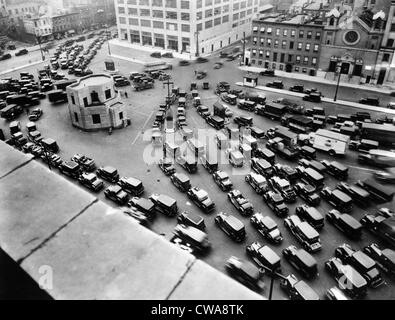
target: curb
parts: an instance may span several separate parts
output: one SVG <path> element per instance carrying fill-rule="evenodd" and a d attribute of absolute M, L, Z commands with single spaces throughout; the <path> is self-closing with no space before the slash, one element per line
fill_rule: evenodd
<path fill-rule="evenodd" d="M 336 81 L 333 81 L 318 77 L 305 76 L 301 77 L 298 74 L 285 72 L 276 70 L 275 76 L 282 78 L 286 78 L 304 81 L 317 82 L 315 83 L 326 84 L 336 86 Z M 355 85 L 343 82 L 340 83 L 339 87 L 346 87 L 363 90 L 375 92 L 385 94 L 390 94 L 395 88 L 375 88 L 367 86 L 361 85 Z M 242 66 L 238 68 L 243 71 L 255 73 L 258 73 L 263 70 L 260 68 Z"/>
<path fill-rule="evenodd" d="M 393 114 L 395 117 L 395 110 L 381 107 L 377 107 L 365 105 L 357 103 L 341 100 L 335 100 L 324 97 L 323 96 L 322 101 L 325 102 L 340 105 L 361 109 L 374 112 L 380 112 L 389 114 Z M 262 91 L 266 91 L 293 96 L 303 98 L 304 94 L 291 91 L 273 88 L 262 86 L 258 86 L 254 87 L 246 86 L 241 82 L 236 82 L 235 84 L 242 87 L 251 88 Z"/>
<path fill-rule="evenodd" d="M 46 59 L 44 60 L 42 62 L 42 60 L 34 62 L 30 64 L 20 66 L 16 67 L 15 68 L 0 72 L 0 75 L 2 75 L 16 71 L 20 70 L 21 69 L 27 68 L 41 63 L 47 62 L 50 60 Z"/>

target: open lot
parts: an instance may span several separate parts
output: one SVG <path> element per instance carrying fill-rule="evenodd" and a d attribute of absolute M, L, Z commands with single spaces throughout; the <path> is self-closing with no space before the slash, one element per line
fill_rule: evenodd
<path fill-rule="evenodd" d="M 232 255 L 249 260 L 245 252 L 245 246 L 257 240 L 262 244 L 268 244 L 250 224 L 249 219 L 240 215 L 215 183 L 206 170 L 200 165 L 197 173 L 189 175 L 193 186 L 198 186 L 207 191 L 216 205 L 216 210 L 208 215 L 203 213 L 172 185 L 169 178 L 164 175 L 155 162 L 155 158 L 161 153 L 160 148 L 153 154 L 150 139 L 150 131 L 155 113 L 167 94 L 167 87 L 157 80 L 153 89 L 135 93 L 130 87 L 119 88 L 128 91 L 128 98 L 123 98 L 132 125 L 120 130 L 115 130 L 110 136 L 106 131 L 96 132 L 83 132 L 71 126 L 67 104 L 52 105 L 46 100 L 42 100 L 41 107 L 45 113 L 36 125 L 44 137 L 54 138 L 61 148 L 59 155 L 64 159 L 68 159 L 76 153 L 83 153 L 95 159 L 98 165 L 110 165 L 116 167 L 122 176 L 131 176 L 142 180 L 146 190 L 144 196 L 148 197 L 151 193 L 164 193 L 176 199 L 180 210 L 186 210 L 200 214 L 205 218 L 209 239 L 212 244 L 212 251 L 202 259 L 223 272 L 225 261 Z M 179 67 L 177 60 L 171 60 L 175 66 L 171 73 L 174 84 L 189 93 L 189 87 L 194 77 L 194 70 L 207 70 L 209 76 L 202 81 L 210 81 L 211 89 L 205 92 L 201 88 L 202 80 L 198 81 L 199 90 L 203 103 L 212 110 L 212 105 L 218 98 L 213 92 L 215 84 L 220 81 L 227 81 L 232 84 L 242 79 L 243 72 L 238 69 L 238 61 L 226 62 L 221 70 L 213 70 L 213 63 L 220 59 L 212 56 L 208 63 Z M 374 242 L 382 243 L 368 232 L 364 232 L 361 241 L 351 241 L 328 223 L 320 233 L 323 250 L 314 255 L 318 262 L 320 276 L 315 280 L 307 281 L 323 299 L 326 289 L 337 285 L 324 269 L 324 262 L 332 257 L 337 246 L 345 242 L 351 244 L 356 250 Z M 278 218 L 244 180 L 245 174 L 250 171 L 247 163 L 243 169 L 233 169 L 225 160 L 219 167 L 229 174 L 235 188 L 240 190 L 254 204 L 254 211 L 270 216 L 277 222 L 285 240 L 278 246 L 269 245 L 280 257 L 282 249 L 292 244 L 301 246 L 284 226 L 282 219 Z M 221 211 L 230 212 L 246 224 L 247 238 L 242 244 L 235 243 L 214 225 L 214 216 Z M 356 162 L 356 152 L 348 152 L 345 158 L 340 161 L 350 167 L 348 182 L 353 182 L 370 176 L 374 168 L 362 167 Z M 394 281 L 385 276 L 386 283 L 377 289 L 369 289 L 367 299 L 395 299 Z M 152 226 L 152 230 L 170 239 L 177 219 L 158 215 Z M 208 136 L 212 136 L 213 131 L 197 113 L 193 106 L 188 106 L 187 111 L 188 126 L 194 129 L 207 129 Z M 279 124 L 268 119 L 230 106 L 235 115 L 253 115 L 254 125 L 265 130 Z M 94 72 L 103 72 L 105 59 L 107 59 L 107 45 L 105 44 L 89 66 Z M 141 70 L 143 66 L 114 58 L 116 67 L 125 76 L 131 71 Z M 339 105 L 322 103 L 327 115 L 356 112 Z M 339 99 L 354 100 L 364 94 L 357 89 L 341 88 Z M 301 280 L 301 275 L 282 258 L 283 275 L 293 273 Z M 273 299 L 287 299 L 276 280 Z M 322 88 L 315 83 L 304 87 L 316 87 L 329 97 L 332 88 L 328 87 Z M 355 206 L 352 213 L 355 218 L 359 219 L 367 212 Z M 323 200 L 318 210 L 325 215 L 331 207 Z M 327 175 L 324 183 L 333 188 L 338 181 Z M 295 207 L 304 203 L 299 197 L 296 203 L 289 206 L 291 215 L 295 212 Z M 8 136 L 8 123 L 1 119 L 0 126 Z M 266 288 L 262 294 L 267 297 L 270 282 L 269 278 L 265 277 Z M 266 92 L 267 102 L 280 95 Z M 395 202 L 378 205 L 395 210 Z M 102 192 L 97 195 L 102 200 L 112 205 Z M 35 66 L 22 71 L 35 73 L 39 67 Z M 28 122 L 25 114 L 18 119 L 24 125 Z M 325 154 L 319 153 L 317 159 L 332 159 Z M 286 163 L 293 166 L 297 164 L 277 158 L 280 163 Z M 176 171 L 186 173 L 183 168 L 177 165 Z M 370 206 L 366 211 L 371 212 L 375 211 L 375 206 Z M 261 77 L 260 83 L 273 80 Z M 307 107 L 313 107 L 312 103 L 302 102 Z M 291 80 L 287 78 L 286 85 L 292 85 Z M 382 95 L 382 102 L 390 97 Z M 266 141 L 262 140 L 258 145 L 263 146 Z M 21 70 L 10 75 L 17 76 Z M 173 115 L 177 109 L 173 106 Z M 373 118 L 379 115 L 371 113 Z"/>

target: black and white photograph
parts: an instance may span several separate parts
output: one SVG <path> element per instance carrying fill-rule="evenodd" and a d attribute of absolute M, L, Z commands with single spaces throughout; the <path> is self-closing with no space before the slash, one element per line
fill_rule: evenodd
<path fill-rule="evenodd" d="M 395 0 L 0 0 L 0 300 L 111 300 L 146 301 L 135 306 L 156 319 L 169 317 L 248 316 L 254 306 L 262 309 L 269 300 L 353 300 L 364 301 L 395 300 Z"/>

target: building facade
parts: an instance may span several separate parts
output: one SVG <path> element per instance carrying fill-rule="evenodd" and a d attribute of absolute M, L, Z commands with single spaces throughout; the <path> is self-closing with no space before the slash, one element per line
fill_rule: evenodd
<path fill-rule="evenodd" d="M 52 20 L 53 32 L 54 36 L 62 35 L 67 32 L 70 31 L 74 30 L 74 31 L 80 27 L 80 15 L 77 13 L 68 13 L 64 14 L 52 16 Z"/>
<path fill-rule="evenodd" d="M 308 16 L 300 14 L 289 16 L 278 14 L 274 14 L 253 21 L 251 40 L 250 59 L 245 63 L 256 67 L 269 68 L 281 70 L 288 72 L 300 72 L 315 75 L 320 62 L 321 45 L 321 41 L 323 34 L 323 26 L 310 19 Z"/>
<path fill-rule="evenodd" d="M 343 81 L 358 83 L 367 83 L 382 84 L 382 79 L 378 81 L 376 70 L 377 59 L 380 53 L 381 45 L 384 32 L 385 21 L 383 15 L 373 14 L 370 10 L 366 10 L 360 15 L 354 14 L 350 16 L 342 14 L 335 8 L 328 13 L 326 17 L 320 63 L 320 69 L 326 72 L 329 79 L 337 77 L 339 70 Z"/>
<path fill-rule="evenodd" d="M 127 115 L 125 107 L 118 94 L 114 89 L 114 83 L 111 76 L 102 74 L 97 74 L 88 76 L 79 79 L 77 83 L 71 85 L 66 88 L 68 99 L 68 105 L 69 113 L 72 125 L 86 131 L 115 128 L 123 128 L 128 122 Z"/>
<path fill-rule="evenodd" d="M 119 40 L 131 43 L 135 45 L 152 47 L 188 54 L 192 57 L 195 56 L 208 54 L 243 38 L 243 32 L 247 37 L 251 31 L 251 20 L 259 14 L 259 8 L 268 1 L 261 0 L 115 0 Z"/>
<path fill-rule="evenodd" d="M 36 39 L 41 42 L 48 40 L 52 37 L 53 28 L 52 25 L 52 18 L 48 16 L 40 16 L 38 17 L 26 17 L 23 19 L 24 27 L 26 34 Z"/>

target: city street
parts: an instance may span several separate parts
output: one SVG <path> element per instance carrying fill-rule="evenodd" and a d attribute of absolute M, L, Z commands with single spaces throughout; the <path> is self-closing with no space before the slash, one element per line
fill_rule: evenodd
<path fill-rule="evenodd" d="M 118 90 L 128 92 L 128 98 L 123 98 L 131 125 L 123 129 L 114 130 L 110 136 L 107 131 L 84 132 L 71 126 L 67 104 L 51 105 L 47 99 L 40 101 L 44 114 L 36 126 L 43 136 L 55 139 L 60 147 L 59 155 L 64 159 L 68 159 L 76 153 L 81 153 L 94 158 L 98 166 L 109 165 L 118 169 L 121 176 L 134 177 L 142 180 L 145 187 L 144 197 L 157 193 L 163 193 L 176 199 L 180 212 L 184 210 L 197 213 L 204 217 L 212 250 L 202 259 L 214 267 L 225 272 L 225 262 L 232 255 L 249 260 L 244 247 L 257 240 L 262 244 L 269 244 L 251 225 L 248 218 L 240 215 L 203 167 L 199 165 L 197 174 L 190 174 L 176 164 L 177 172 L 186 173 L 191 179 L 191 184 L 206 190 L 215 203 L 217 209 L 209 215 L 202 212 L 193 204 L 189 202 L 186 195 L 179 192 L 159 168 L 156 161 L 162 155 L 160 146 L 154 153 L 150 140 L 152 123 L 159 105 L 164 103 L 168 88 L 156 79 L 155 88 L 136 93 L 131 87 L 123 87 Z M 227 81 L 235 88 L 234 82 L 242 81 L 244 72 L 238 69 L 239 61 L 225 62 L 221 70 L 213 70 L 213 64 L 220 60 L 217 53 L 206 63 L 180 67 L 177 59 L 165 59 L 173 64 L 173 70 L 169 72 L 175 85 L 189 92 L 190 83 L 194 81 L 194 70 L 203 70 L 208 72 L 207 78 L 197 81 L 202 103 L 213 110 L 212 104 L 219 98 L 212 92 L 219 81 Z M 336 282 L 324 269 L 324 263 L 334 255 L 335 248 L 345 242 L 350 244 L 354 249 L 360 249 L 374 242 L 385 245 L 365 230 L 360 241 L 351 241 L 327 222 L 320 234 L 323 250 L 313 255 L 317 259 L 320 276 L 314 280 L 305 280 L 324 299 L 326 289 L 336 286 Z M 273 218 L 277 223 L 284 237 L 284 241 L 278 246 L 268 245 L 281 257 L 281 250 L 292 244 L 300 248 L 300 244 L 284 226 L 282 219 L 278 218 L 244 180 L 245 175 L 250 171 L 248 163 L 242 169 L 233 169 L 226 160 L 218 166 L 229 174 L 235 189 L 239 189 L 252 202 L 255 212 L 260 212 Z M 243 243 L 235 243 L 214 225 L 214 216 L 221 211 L 228 212 L 243 221 L 246 227 L 247 237 Z M 347 182 L 351 183 L 370 177 L 375 168 L 361 167 L 356 160 L 356 152 L 350 151 L 340 162 L 349 166 L 349 177 Z M 352 88 L 339 88 L 338 99 L 354 101 L 366 96 L 378 96 L 383 106 L 392 99 L 389 95 L 368 93 Z M 176 219 L 158 215 L 150 228 L 155 232 L 161 234 L 167 239 L 172 238 L 172 231 L 177 223 Z M 367 299 L 395 299 L 394 281 L 384 275 L 386 283 L 375 289 L 369 289 Z M 207 135 L 213 137 L 213 131 L 198 114 L 191 104 L 186 110 L 188 127 L 195 129 L 207 129 Z M 235 115 L 249 115 L 254 117 L 254 125 L 264 130 L 279 124 L 264 117 L 230 106 Z M 104 62 L 109 56 L 106 42 L 89 66 L 96 73 L 104 72 Z M 116 69 L 126 76 L 132 71 L 141 71 L 143 66 L 132 62 L 113 58 Z M 357 109 L 351 109 L 338 105 L 322 103 L 327 115 L 334 115 L 342 113 L 353 113 Z M 335 86 L 321 85 L 314 82 L 304 82 L 305 89 L 315 87 L 330 98 L 334 95 Z M 299 280 L 304 278 L 288 262 L 282 259 L 282 272 L 285 276 L 293 272 Z M 42 63 L 1 76 L 19 77 L 19 71 L 35 73 L 46 63 Z M 354 205 L 352 215 L 358 220 L 366 213 L 375 211 L 376 205 L 371 205 L 366 211 Z M 276 280 L 274 288 L 273 299 L 288 299 Z M 324 216 L 332 207 L 324 199 L 318 209 Z M 325 184 L 333 189 L 338 181 L 326 174 Z M 9 138 L 8 122 L 0 118 L 0 127 Z M 285 88 L 295 84 L 301 84 L 299 80 L 283 78 Z M 295 207 L 305 203 L 299 198 L 297 202 L 289 206 L 291 215 L 295 213 Z M 268 298 L 270 278 L 264 277 L 266 287 L 262 294 Z M 24 132 L 28 117 L 24 114 L 17 119 L 21 121 Z M 265 92 L 268 101 L 278 98 L 278 94 Z M 260 85 L 278 78 L 260 77 Z M 395 201 L 377 206 L 395 209 Z M 102 192 L 96 195 L 102 200 L 114 206 L 113 202 L 107 200 Z M 210 90 L 202 90 L 202 81 L 210 82 Z M 131 57 L 142 55 L 149 56 L 148 52 L 131 52 Z M 323 153 L 318 153 L 318 158 L 332 160 L 329 156 Z M 288 162 L 277 157 L 278 162 L 296 166 L 295 162 Z M 311 103 L 302 101 L 306 108 L 316 106 Z M 0 71 L 9 68 L 0 61 Z M 86 46 L 94 39 L 89 39 L 81 43 Z M 372 119 L 382 114 L 371 112 Z M 264 146 L 267 141 L 261 140 L 258 145 Z M 29 59 L 33 57 L 35 53 L 29 53 Z M 173 106 L 173 115 L 178 107 Z"/>

